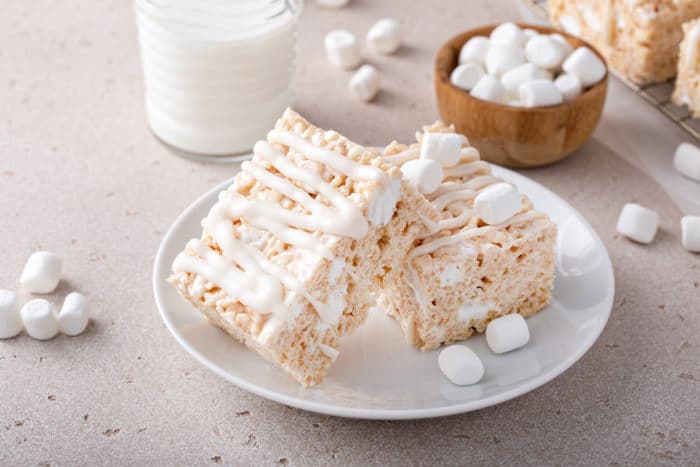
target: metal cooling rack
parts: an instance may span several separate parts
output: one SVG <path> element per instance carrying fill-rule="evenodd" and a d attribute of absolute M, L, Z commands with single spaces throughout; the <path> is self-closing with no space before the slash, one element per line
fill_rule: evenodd
<path fill-rule="evenodd" d="M 671 80 L 663 83 L 659 83 L 640 86 L 633 83 L 614 70 L 610 71 L 627 86 L 634 91 L 677 125 L 683 129 L 696 139 L 700 141 L 700 118 L 693 118 L 689 110 L 685 107 L 679 107 L 671 102 L 671 96 L 675 84 L 675 80 Z M 544 18 L 548 18 L 547 5 L 547 0 L 522 0 L 527 4 L 540 16 Z"/>

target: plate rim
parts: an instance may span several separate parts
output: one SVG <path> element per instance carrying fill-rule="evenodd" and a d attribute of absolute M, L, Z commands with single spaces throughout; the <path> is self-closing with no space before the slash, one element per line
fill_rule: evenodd
<path fill-rule="evenodd" d="M 521 174 L 495 164 L 490 164 L 505 174 L 508 180 L 516 183 L 521 180 L 536 184 L 577 215 L 592 234 L 604 252 L 603 265 L 610 274 L 612 292 L 605 306 L 607 310 L 605 318 L 600 325 L 583 344 L 569 357 L 549 370 L 510 390 L 494 395 L 467 402 L 431 408 L 403 409 L 385 409 L 344 407 L 326 403 L 313 401 L 296 396 L 288 396 L 250 382 L 246 379 L 232 374 L 214 364 L 204 355 L 191 346 L 178 330 L 166 311 L 166 307 L 163 301 L 162 265 L 164 264 L 165 246 L 169 244 L 177 227 L 207 198 L 229 186 L 233 180 L 233 176 L 216 185 L 198 197 L 179 214 L 170 226 L 160 243 L 154 261 L 152 280 L 155 299 L 159 314 L 171 334 L 179 344 L 203 366 L 225 380 L 246 391 L 275 402 L 310 412 L 346 418 L 373 420 L 412 420 L 450 416 L 490 407 L 526 394 L 546 384 L 565 372 L 586 354 L 598 339 L 607 325 L 614 304 L 616 283 L 613 265 L 604 242 L 585 217 L 565 200 L 544 185 Z"/>

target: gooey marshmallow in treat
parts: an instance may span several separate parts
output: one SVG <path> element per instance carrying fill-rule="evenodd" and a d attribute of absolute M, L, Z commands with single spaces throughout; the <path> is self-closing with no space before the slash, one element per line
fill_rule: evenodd
<path fill-rule="evenodd" d="M 526 345 L 530 337 L 528 325 L 523 317 L 515 312 L 498 318 L 490 322 L 487 327 L 485 334 L 487 344 L 494 353 L 501 354 L 517 349 Z"/>
<path fill-rule="evenodd" d="M 39 251 L 32 254 L 27 261 L 21 275 L 20 282 L 23 288 L 29 292 L 43 294 L 49 293 L 55 290 L 60 280 L 62 271 L 62 264 L 61 260 L 56 254 L 46 251 Z"/>
<path fill-rule="evenodd" d="M 700 148 L 690 143 L 684 142 L 679 145 L 675 151 L 673 163 L 675 169 L 683 175 L 693 180 L 700 181 Z"/>
<path fill-rule="evenodd" d="M 589 87 L 603 79 L 606 73 L 606 68 L 604 62 L 593 52 L 587 47 L 579 47 L 567 57 L 562 66 L 563 70 L 568 73 L 576 75 L 584 87 Z"/>
<path fill-rule="evenodd" d="M 379 75 L 376 69 L 370 65 L 362 65 L 353 76 L 349 84 L 352 94 L 359 99 L 366 102 L 371 101 L 379 91 L 380 85 Z"/>
<path fill-rule="evenodd" d="M 652 242 L 657 232 L 659 221 L 659 216 L 655 211 L 634 203 L 629 203 L 624 205 L 617 222 L 617 231 L 621 234 L 637 242 L 647 244 Z"/>
<path fill-rule="evenodd" d="M 19 300 L 17 294 L 14 292 L 6 290 L 0 290 L 0 339 L 6 339 L 14 337 L 22 331 L 22 325 L 19 314 Z"/>
<path fill-rule="evenodd" d="M 563 98 L 559 90 L 552 81 L 540 79 L 526 82 L 520 85 L 519 90 L 520 103 L 525 107 L 539 107 L 557 105 L 563 103 Z"/>
<path fill-rule="evenodd" d="M 385 54 L 392 54 L 400 47 L 401 41 L 401 29 L 398 21 L 391 18 L 386 18 L 380 20 L 371 27 L 368 32 L 366 38 L 367 42 L 371 48 L 380 53 Z"/>
<path fill-rule="evenodd" d="M 50 303 L 44 299 L 33 299 L 26 303 L 22 308 L 20 313 L 23 325 L 27 333 L 32 337 L 39 340 L 47 340 L 53 338 L 58 332 L 58 323 Z"/>
<path fill-rule="evenodd" d="M 456 165 L 459 161 L 461 153 L 461 147 L 463 139 L 462 135 L 451 133 L 426 133 L 423 137 L 421 145 L 420 158 L 437 161 L 443 167 L 451 167 Z"/>
<path fill-rule="evenodd" d="M 452 345 L 441 350 L 438 357 L 439 368 L 448 379 L 453 383 L 457 385 L 469 385 L 477 383 L 482 379 L 484 372 L 484 367 L 482 362 L 476 354 L 470 349 L 463 345 Z"/>
<path fill-rule="evenodd" d="M 441 164 L 435 160 L 425 159 L 415 159 L 407 162 L 402 165 L 401 170 L 404 178 L 417 187 L 420 192 L 424 194 L 429 194 L 435 191 L 443 181 L 444 173 Z"/>
<path fill-rule="evenodd" d="M 519 191 L 511 184 L 504 182 L 499 182 L 488 187 L 477 195 L 474 202 L 474 208 L 478 216 L 487 224 L 494 225 L 502 223 L 522 210 L 522 201 Z"/>
<path fill-rule="evenodd" d="M 345 69 L 352 69 L 357 67 L 361 61 L 360 49 L 359 44 L 355 36 L 350 31 L 340 29 L 331 31 L 325 36 L 324 45 L 328 60 L 335 66 Z"/>
<path fill-rule="evenodd" d="M 77 292 L 73 292 L 66 296 L 62 307 L 58 316 L 58 321 L 60 329 L 64 334 L 71 336 L 76 336 L 82 333 L 87 326 L 89 319 L 87 304 L 85 296 Z"/>
<path fill-rule="evenodd" d="M 693 216 L 690 215 L 682 217 L 681 221 L 682 244 L 685 249 L 691 252 L 700 253 L 700 216 Z"/>

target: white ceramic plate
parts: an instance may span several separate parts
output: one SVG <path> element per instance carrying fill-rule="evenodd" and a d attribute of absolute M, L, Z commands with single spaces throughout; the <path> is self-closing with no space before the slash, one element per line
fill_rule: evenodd
<path fill-rule="evenodd" d="M 182 213 L 167 233 L 159 249 L 154 266 L 154 285 L 155 297 L 164 322 L 179 343 L 208 369 L 244 389 L 269 399 L 306 410 L 339 416 L 372 419 L 410 419 L 443 416 L 471 411 L 503 402 L 528 392 L 555 378 L 576 362 L 595 342 L 608 320 L 614 297 L 614 277 L 611 263 L 603 243 L 579 213 L 555 194 L 526 177 L 499 167 L 494 167 L 494 173 L 516 184 L 522 192 L 528 195 L 539 209 L 549 214 L 558 225 L 581 230 L 575 238 L 589 238 L 588 245 L 577 242 L 572 248 L 586 251 L 586 265 L 569 268 L 578 275 L 565 274 L 558 269 L 554 287 L 554 297 L 549 307 L 528 320 L 531 338 L 526 346 L 509 354 L 497 355 L 490 352 L 482 335 L 466 342 L 482 358 L 486 374 L 477 385 L 463 387 L 452 385 L 438 369 L 438 351 L 423 353 L 406 344 L 399 327 L 377 309 L 365 324 L 340 347 L 340 356 L 320 385 L 310 389 L 303 388 L 282 372 L 210 324 L 194 309 L 180 298 L 173 287 L 166 282 L 173 259 L 189 239 L 201 235 L 200 222 L 216 199 L 219 192 L 231 183 L 223 183 L 202 196 Z"/>

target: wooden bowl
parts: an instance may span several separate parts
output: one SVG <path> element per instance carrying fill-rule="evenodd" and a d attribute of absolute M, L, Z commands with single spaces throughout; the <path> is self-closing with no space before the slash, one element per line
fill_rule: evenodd
<path fill-rule="evenodd" d="M 460 48 L 471 38 L 477 36 L 488 36 L 497 25 L 490 25 L 468 31 L 452 38 L 438 50 L 435 61 L 435 81 L 437 100 L 441 118 L 447 123 L 455 125 L 457 131 L 467 136 L 472 144 L 479 150 L 483 159 L 501 165 L 518 168 L 535 167 L 550 164 L 566 158 L 582 145 L 591 135 L 598 123 L 604 106 L 608 82 L 608 74 L 600 81 L 572 101 L 554 106 L 527 108 L 510 106 L 486 101 L 472 97 L 469 92 L 452 85 L 449 76 L 457 65 Z M 542 33 L 561 33 L 573 47 L 586 46 L 592 50 L 605 62 L 603 56 L 591 45 L 580 39 L 553 28 L 527 24 L 518 24 L 523 28 L 530 28 Z"/>

